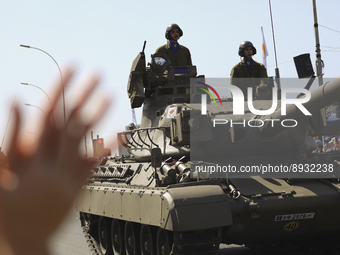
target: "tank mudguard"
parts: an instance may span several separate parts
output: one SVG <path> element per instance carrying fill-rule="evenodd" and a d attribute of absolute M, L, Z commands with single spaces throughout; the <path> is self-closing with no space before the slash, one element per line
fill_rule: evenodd
<path fill-rule="evenodd" d="M 167 190 L 163 195 L 167 204 L 168 214 L 164 228 L 171 231 L 183 232 L 184 231 L 191 231 L 203 229 L 208 229 L 232 225 L 232 215 L 228 200 L 229 199 L 225 194 L 219 185 L 199 185 L 197 186 L 172 188 Z"/>

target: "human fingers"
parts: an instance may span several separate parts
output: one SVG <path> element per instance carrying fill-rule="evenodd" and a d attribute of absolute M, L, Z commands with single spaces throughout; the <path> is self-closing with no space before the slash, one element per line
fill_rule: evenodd
<path fill-rule="evenodd" d="M 56 91 L 52 97 L 51 100 L 51 106 L 52 110 L 56 105 L 62 94 L 64 90 L 69 84 L 71 82 L 69 82 L 75 71 L 75 68 L 71 66 L 68 67 L 63 70 L 63 77 L 61 85 L 60 82 L 56 82 L 57 84 L 55 85 L 57 89 L 56 90 Z"/>
<path fill-rule="evenodd" d="M 70 112 L 67 127 L 67 135 L 72 138 L 77 139 L 81 138 L 85 134 L 88 129 L 97 123 L 97 122 L 102 116 L 108 107 L 112 100 L 106 95 L 97 96 L 96 105 L 96 112 L 91 114 L 86 114 L 86 120 L 87 118 L 86 124 L 82 117 L 85 117 L 80 113 L 84 113 L 85 103 L 87 101 L 94 90 L 98 86 L 100 79 L 100 75 L 94 73 L 89 76 L 85 83 L 83 87 L 85 88 L 84 92 L 81 96 L 78 101 Z"/>
<path fill-rule="evenodd" d="M 63 165 L 67 165 L 69 167 L 73 164 L 73 168 L 78 162 L 72 159 L 78 155 L 79 145 L 82 139 L 90 128 L 97 123 L 98 120 L 103 116 L 109 105 L 111 101 L 109 98 L 103 99 L 101 97 L 99 108 L 89 121 L 85 123 L 78 114 L 74 114 L 70 119 L 66 129 L 63 132 L 61 141 L 61 145 L 59 149 L 60 161 Z M 61 169 L 66 169 L 65 167 Z"/>
<path fill-rule="evenodd" d="M 21 123 L 21 116 L 19 108 L 17 107 L 20 107 L 16 104 L 13 108 L 14 116 L 14 122 L 12 126 L 12 132 L 10 136 L 9 142 L 9 146 L 8 155 L 10 156 L 14 153 L 17 140 L 19 132 L 19 128 Z"/>
<path fill-rule="evenodd" d="M 89 174 L 90 171 L 96 162 L 90 159 L 82 159 L 84 160 L 79 161 L 77 167 L 74 167 L 72 172 L 73 178 L 76 181 L 74 182 L 78 181 L 79 187 L 80 188 L 84 183 Z M 96 114 L 93 115 L 91 120 L 85 125 L 82 127 L 84 131 L 83 132 L 82 137 L 85 137 L 84 136 L 89 129 L 94 126 L 97 122 L 104 114 L 108 108 L 112 101 L 111 99 L 107 97 L 105 98 L 101 97 L 99 109 L 96 110 Z M 75 117 L 70 122 L 67 128 L 67 131 L 68 137 L 71 136 L 74 138 L 76 129 L 77 131 L 81 129 L 77 128 L 77 124 L 76 124 L 79 119 Z M 77 146 L 76 144 L 74 148 L 71 147 L 73 146 L 67 146 L 66 154 L 68 154 L 67 150 L 75 150 L 77 151 Z M 101 157 L 106 155 L 97 155 Z M 79 128 L 79 123 L 78 126 Z"/>
<path fill-rule="evenodd" d="M 93 161 L 86 159 L 79 154 L 79 146 L 83 137 L 85 136 L 86 132 L 92 125 L 87 125 L 82 122 L 79 118 L 75 117 L 70 121 L 67 127 L 67 132 L 64 133 L 58 159 L 56 165 L 60 175 L 64 177 L 64 185 L 67 185 L 74 193 L 78 193 L 80 188 L 84 183 L 94 165 Z M 97 118 L 103 114 L 105 110 L 107 105 L 103 105 L 101 112 L 96 114 Z M 74 133 L 77 129 L 79 133 L 75 136 Z M 79 130 L 84 130 L 83 132 L 79 132 Z M 70 132 L 70 129 L 74 129 L 74 130 Z"/>
<path fill-rule="evenodd" d="M 18 147 L 18 140 L 19 132 L 21 121 L 21 115 L 17 104 L 13 107 L 14 117 L 14 122 L 12 132 L 10 136 L 10 140 L 8 154 L 7 153 L 8 159 L 9 169 L 0 169 L 0 190 L 4 190 L 9 191 L 15 190 L 18 185 L 19 180 L 18 175 L 22 170 L 22 154 Z"/>
<path fill-rule="evenodd" d="M 67 127 L 64 127 L 61 138 L 60 143 L 58 163 L 61 167 L 60 166 L 61 171 L 65 171 L 71 174 L 77 170 L 79 161 L 73 159 L 80 158 L 79 153 L 79 147 L 81 140 L 85 135 L 88 130 L 102 117 L 104 113 L 107 109 L 109 105 L 111 100 L 106 96 L 102 96 L 97 100 L 98 104 L 95 114 L 87 114 L 87 118 L 85 122 L 80 113 L 84 110 L 86 101 L 92 93 L 94 89 L 98 84 L 100 78 L 97 74 L 92 74 L 86 81 L 84 85 L 85 91 L 78 101 L 74 107 L 70 112 Z M 71 168 L 71 171 L 66 169 Z"/>
<path fill-rule="evenodd" d="M 47 113 L 43 122 L 44 123 L 43 127 L 38 144 L 37 157 L 44 158 L 46 161 L 50 159 L 50 162 L 55 161 L 55 155 L 57 154 L 59 145 L 60 136 L 62 132 L 60 128 L 57 128 L 55 121 L 60 122 L 60 119 L 55 119 L 53 113 L 56 108 L 58 102 L 63 94 L 65 89 L 70 82 L 70 80 L 76 70 L 72 67 L 69 67 L 64 70 L 62 84 L 59 83 L 61 82 L 57 82 L 56 88 L 57 88 L 51 99 L 51 104 L 50 108 Z"/>
<path fill-rule="evenodd" d="M 69 120 L 68 122 L 75 116 L 84 105 L 86 101 L 90 96 L 95 88 L 98 84 L 100 80 L 100 76 L 97 74 L 91 74 L 87 79 L 85 83 L 82 87 L 86 88 L 85 89 L 84 92 L 81 96 L 78 101 L 75 105 L 71 111 L 69 115 Z"/>
<path fill-rule="evenodd" d="M 53 85 L 56 89 L 51 98 L 51 103 L 44 120 L 44 128 L 49 127 L 52 125 L 56 126 L 55 125 L 54 121 L 55 121 L 59 122 L 59 120 L 54 120 L 53 112 L 54 112 L 57 106 L 58 102 L 61 98 L 63 96 L 64 98 L 64 92 L 67 87 L 70 83 L 70 79 L 71 79 L 75 71 L 75 68 L 71 66 L 68 67 L 63 70 L 63 77 L 61 83 L 59 80 L 55 80 L 54 85 Z"/>
<path fill-rule="evenodd" d="M 96 112 L 96 114 L 92 117 L 92 121 L 91 119 L 86 126 L 85 131 L 87 131 L 93 126 L 102 118 L 104 114 L 107 110 L 110 105 L 111 105 L 112 101 L 112 99 L 107 97 L 105 98 L 101 98 L 100 106 L 99 107 Z"/>
<path fill-rule="evenodd" d="M 19 133 L 22 120 L 21 113 L 21 112 L 18 105 L 17 104 L 13 107 L 13 111 L 14 115 L 13 116 L 14 122 L 12 125 L 12 132 L 9 139 L 8 160 L 11 172 L 12 171 L 17 172 L 23 169 L 20 168 L 21 160 L 24 156 L 19 146 Z"/>

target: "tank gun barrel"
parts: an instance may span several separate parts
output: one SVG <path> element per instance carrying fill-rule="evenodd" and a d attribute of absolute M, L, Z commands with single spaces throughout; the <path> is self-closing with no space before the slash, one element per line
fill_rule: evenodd
<path fill-rule="evenodd" d="M 316 112 L 326 106 L 340 99 L 340 76 L 330 81 L 319 87 L 311 92 L 311 97 L 309 101 L 303 104 L 304 108 L 312 114 Z M 294 104 L 290 104 L 286 106 L 286 115 L 282 115 L 280 108 L 271 114 L 261 117 L 262 120 L 275 120 L 275 122 L 280 122 L 286 119 L 292 119 L 297 120 L 302 119 L 307 116 Z M 265 121 L 263 126 L 259 129 L 261 133 L 265 136 L 270 137 L 274 136 L 286 128 L 282 125 L 273 125 L 273 121 Z"/>

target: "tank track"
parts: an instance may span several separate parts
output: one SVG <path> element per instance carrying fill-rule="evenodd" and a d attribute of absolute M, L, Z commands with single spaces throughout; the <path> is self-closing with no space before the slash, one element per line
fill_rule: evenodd
<path fill-rule="evenodd" d="M 281 242 L 274 245 L 272 244 L 245 245 L 256 252 L 259 251 L 259 254 L 296 255 L 340 255 L 340 245 L 338 242 L 340 238 L 338 235 L 323 237 L 322 240 L 318 239 L 314 240 L 306 240 L 305 242 L 297 243 Z M 211 242 L 206 245 L 202 243 L 193 245 L 181 242 L 174 241 L 169 255 L 212 255 L 217 254 L 219 243 L 212 244 Z M 107 255 L 102 253 L 100 245 L 98 241 L 91 233 L 89 224 L 86 220 L 82 213 L 80 213 L 81 226 L 87 243 L 92 255 Z M 137 254 L 141 254 L 139 251 Z M 107 254 L 113 254 L 112 252 Z"/>
<path fill-rule="evenodd" d="M 200 255 L 214 255 L 218 252 L 219 248 L 219 242 L 215 242 L 199 243 L 192 244 L 174 241 L 171 241 L 173 245 L 169 254 L 170 255 L 193 255 L 191 254 Z M 85 218 L 83 213 L 80 213 L 81 226 L 88 246 L 92 254 L 93 255 L 102 255 L 115 254 L 112 251 L 105 254 L 101 251 L 101 246 L 99 242 L 96 237 L 91 234 L 92 230 L 90 229 L 92 228 Z M 160 255 L 167 254 L 166 252 L 161 254 L 156 251 L 155 254 Z M 135 255 L 142 254 L 139 250 Z M 121 254 L 126 254 L 125 251 Z M 178 243 L 178 245 L 175 244 Z M 154 253 L 149 253 L 152 254 Z"/>
<path fill-rule="evenodd" d="M 100 248 L 98 242 L 93 237 L 90 233 L 89 227 L 86 223 L 86 221 L 83 216 L 81 212 L 80 214 L 80 217 L 82 230 L 84 234 L 86 241 L 87 244 L 92 254 L 93 255 L 103 255 L 103 254 L 100 250 Z"/>

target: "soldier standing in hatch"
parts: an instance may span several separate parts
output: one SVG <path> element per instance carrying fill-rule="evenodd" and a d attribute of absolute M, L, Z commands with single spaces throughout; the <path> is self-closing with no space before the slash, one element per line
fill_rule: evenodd
<path fill-rule="evenodd" d="M 255 93 L 257 88 L 260 89 L 267 89 L 266 83 L 267 79 L 262 78 L 268 78 L 267 71 L 264 65 L 253 60 L 252 56 L 256 54 L 256 49 L 250 41 L 245 41 L 240 44 L 238 53 L 240 57 L 243 57 L 242 61 L 233 67 L 230 75 L 231 79 L 230 83 L 240 88 L 245 96 L 245 100 L 247 100 L 247 88 L 252 86 L 253 90 L 253 96 Z"/>
<path fill-rule="evenodd" d="M 170 65 L 175 66 L 192 66 L 191 54 L 188 48 L 178 43 L 178 39 L 183 35 L 183 32 L 180 27 L 176 24 L 172 24 L 167 27 L 165 34 L 165 36 L 168 41 L 166 44 L 158 48 L 157 48 L 156 52 L 162 53 L 166 55 L 170 61 Z"/>

